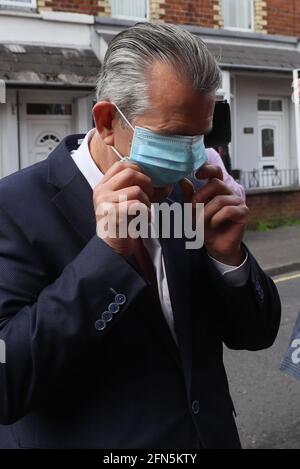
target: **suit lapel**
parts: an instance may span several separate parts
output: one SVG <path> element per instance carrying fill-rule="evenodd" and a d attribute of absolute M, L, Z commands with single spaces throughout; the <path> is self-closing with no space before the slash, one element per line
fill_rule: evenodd
<path fill-rule="evenodd" d="M 88 242 L 96 232 L 96 220 L 93 205 L 93 191 L 85 179 L 81 172 L 78 172 L 67 185 L 63 187 L 57 195 L 53 197 L 52 201 L 62 213 L 78 234 L 82 239 L 83 241 Z"/>
<path fill-rule="evenodd" d="M 65 138 L 61 143 L 48 158 L 49 167 L 48 174 L 48 182 L 60 189 L 52 199 L 52 201 L 72 226 L 83 241 L 88 242 L 96 232 L 96 221 L 93 206 L 93 192 L 90 186 L 70 156 L 70 152 L 78 147 L 78 140 L 84 137 L 82 134 Z"/>

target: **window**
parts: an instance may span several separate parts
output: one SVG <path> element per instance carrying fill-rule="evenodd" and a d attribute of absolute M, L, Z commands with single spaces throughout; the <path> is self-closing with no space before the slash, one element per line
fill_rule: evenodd
<path fill-rule="evenodd" d="M 228 29 L 253 30 L 253 8 L 254 10 L 253 0 L 222 0 L 222 11 L 224 22 L 224 27 Z"/>
<path fill-rule="evenodd" d="M 43 145 L 44 144 L 56 144 L 60 142 L 60 140 L 56 135 L 50 134 L 44 134 L 43 136 L 39 138 L 38 143 Z"/>
<path fill-rule="evenodd" d="M 274 159 L 274 141 L 275 143 L 274 136 L 274 129 L 268 128 L 264 128 L 266 129 L 262 129 L 262 157 L 273 157 Z"/>
<path fill-rule="evenodd" d="M 28 103 L 27 106 L 27 114 L 32 115 L 72 115 L 72 105 L 70 104 L 62 104 L 42 103 Z"/>
<path fill-rule="evenodd" d="M 147 20 L 149 15 L 148 13 L 149 9 L 149 0 L 109 0 L 111 9 L 111 16 L 117 18 L 123 18 L 137 20 Z"/>
<path fill-rule="evenodd" d="M 33 9 L 36 8 L 36 0 L 0 0 L 0 7 L 3 6 L 10 7 L 10 6 L 15 8 L 20 7 L 25 8 L 29 8 Z"/>
<path fill-rule="evenodd" d="M 278 112 L 282 112 L 282 100 L 274 99 L 259 99 L 258 102 L 258 111 L 267 111 Z"/>

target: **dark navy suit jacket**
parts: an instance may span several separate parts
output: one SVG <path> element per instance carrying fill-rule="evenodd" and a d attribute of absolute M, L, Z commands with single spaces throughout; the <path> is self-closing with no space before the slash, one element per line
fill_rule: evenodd
<path fill-rule="evenodd" d="M 95 234 L 95 220 L 91 188 L 70 157 L 70 151 L 77 148 L 79 135 L 66 138 L 46 160 L 0 180 L 0 338 L 6 342 L 6 364 L 0 364 L 0 447 L 28 448 L 238 448 L 240 444 L 234 420 L 232 404 L 222 358 L 223 343 L 233 349 L 259 350 L 271 346 L 277 334 L 280 318 L 280 303 L 276 288 L 249 252 L 250 276 L 247 285 L 236 289 L 227 285 L 208 257 L 205 249 L 186 251 L 184 239 L 161 240 L 179 346 L 175 344 L 161 310 L 150 293 L 150 288 L 134 266 L 116 253 Z M 96 330 L 95 323 L 115 297 L 111 289 L 126 296 L 126 301 L 103 330 Z M 177 198 L 176 189 L 172 197 Z"/>

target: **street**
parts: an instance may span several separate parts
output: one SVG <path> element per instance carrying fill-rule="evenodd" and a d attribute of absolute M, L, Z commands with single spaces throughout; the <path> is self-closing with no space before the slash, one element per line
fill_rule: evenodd
<path fill-rule="evenodd" d="M 279 333 L 275 343 L 271 349 L 258 352 L 232 351 L 224 348 L 225 365 L 228 374 L 230 387 L 237 414 L 237 423 L 243 448 L 287 448 L 300 449 L 300 381 L 293 378 L 278 369 L 283 356 L 287 349 L 292 330 L 300 308 L 300 271 L 275 277 L 282 303 L 282 319 Z"/>

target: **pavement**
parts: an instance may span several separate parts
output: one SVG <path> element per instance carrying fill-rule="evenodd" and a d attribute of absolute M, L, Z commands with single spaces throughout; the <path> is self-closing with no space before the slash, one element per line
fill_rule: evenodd
<path fill-rule="evenodd" d="M 245 239 L 246 245 L 254 255 L 264 270 L 274 279 L 280 295 L 282 306 L 282 315 L 279 333 L 273 346 L 267 349 L 254 352 L 244 351 L 233 351 L 224 346 L 224 361 L 229 381 L 230 388 L 237 415 L 236 421 L 243 448 L 252 449 L 300 449 L 300 382 L 279 370 L 280 364 L 288 348 L 292 331 L 300 309 L 300 226 L 283 227 L 264 232 L 247 231 Z"/>
<path fill-rule="evenodd" d="M 300 272 L 277 277 L 273 277 L 281 297 L 282 309 L 281 325 L 275 343 L 269 349 L 252 352 L 244 350 L 238 351 L 230 350 L 224 346 L 224 361 L 229 381 L 230 389 L 237 415 L 236 420 L 243 448 L 260 449 L 300 449 L 300 381 L 283 372 L 278 368 L 288 348 L 292 331 L 300 309 Z"/>
<path fill-rule="evenodd" d="M 252 231 L 246 231 L 245 243 L 252 253 L 256 258 L 263 269 L 269 276 L 275 276 L 300 270 L 300 225 L 278 228 L 264 232 Z"/>

